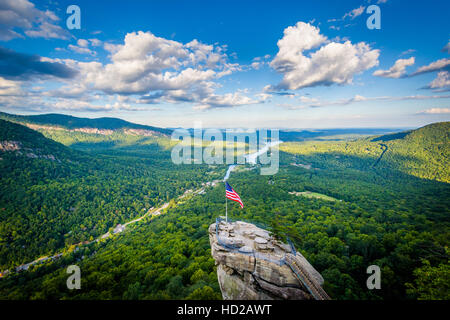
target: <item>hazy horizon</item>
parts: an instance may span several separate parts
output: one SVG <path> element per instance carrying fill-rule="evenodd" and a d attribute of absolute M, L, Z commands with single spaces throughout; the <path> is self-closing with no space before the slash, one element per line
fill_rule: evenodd
<path fill-rule="evenodd" d="M 0 110 L 10 113 L 67 113 L 81 117 L 117 117 L 131 122 L 162 127 L 193 127 L 198 120 L 206 127 L 230 127 L 329 128 L 419 127 L 432 123 L 450 120 L 449 29 L 450 23 L 441 12 L 449 12 L 450 6 L 447 1 L 428 6 L 415 2 L 404 3 L 387 0 L 352 0 L 341 3 L 330 1 L 305 2 L 299 1 L 270 6 L 263 2 L 192 2 L 188 5 L 182 1 L 167 2 L 159 1 L 126 3 L 101 1 L 77 1 L 81 16 L 79 30 L 67 27 L 69 1 L 39 1 L 19 0 L 17 5 L 7 1 L 1 10 L 15 13 L 17 19 L 0 20 L 0 84 Z M 373 4 L 380 10 L 380 28 L 368 28 Z"/>

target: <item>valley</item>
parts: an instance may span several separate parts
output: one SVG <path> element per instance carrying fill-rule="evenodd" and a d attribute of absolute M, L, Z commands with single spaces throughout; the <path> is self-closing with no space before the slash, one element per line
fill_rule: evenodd
<path fill-rule="evenodd" d="M 439 123 L 398 135 L 386 135 L 337 140 L 284 140 L 280 145 L 280 170 L 274 176 L 261 176 L 257 170 L 244 170 L 248 165 L 228 168 L 224 165 L 173 165 L 170 159 L 170 150 L 174 143 L 166 133 L 155 130 L 152 136 L 115 127 L 111 133 L 70 129 L 34 128 L 40 132 L 1 119 L 0 141 L 18 141 L 22 149 L 29 148 L 37 155 L 53 155 L 57 161 L 42 157 L 28 157 L 18 149 L 9 147 L 1 151 L 0 238 L 0 269 L 12 271 L 0 280 L 0 299 L 221 299 L 215 267 L 209 248 L 208 226 L 224 213 L 225 197 L 221 181 L 225 176 L 241 196 L 246 209 L 228 204 L 229 217 L 265 225 L 276 234 L 287 234 L 303 254 L 325 278 L 324 290 L 334 299 L 416 299 L 433 289 L 432 285 L 420 281 L 422 273 L 448 268 L 450 188 L 448 183 L 449 123 Z M 382 267 L 382 291 L 367 291 L 365 267 L 376 263 Z M 82 271 L 82 291 L 67 291 L 65 268 L 71 264 L 79 265 Z M 15 267 L 46 256 L 58 258 L 29 266 L 26 272 L 13 272 Z M 438 274 L 445 283 L 446 272 Z M 46 121 L 45 126 L 62 125 Z"/>

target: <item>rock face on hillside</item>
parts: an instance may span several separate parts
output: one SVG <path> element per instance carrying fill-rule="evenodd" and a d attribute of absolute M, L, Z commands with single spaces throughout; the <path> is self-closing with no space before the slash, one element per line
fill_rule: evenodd
<path fill-rule="evenodd" d="M 240 221 L 228 223 L 221 221 L 216 228 L 216 224 L 212 224 L 209 228 L 209 233 L 212 255 L 216 262 L 218 278 L 223 298 L 227 300 L 257 300 L 290 299 L 303 300 L 313 298 L 307 289 L 299 280 L 289 266 L 284 263 L 287 254 L 294 259 L 296 264 L 301 265 L 310 280 L 320 287 L 323 283 L 323 278 L 299 252 L 294 256 L 291 247 L 274 239 L 266 230 L 259 228 L 252 224 Z"/>

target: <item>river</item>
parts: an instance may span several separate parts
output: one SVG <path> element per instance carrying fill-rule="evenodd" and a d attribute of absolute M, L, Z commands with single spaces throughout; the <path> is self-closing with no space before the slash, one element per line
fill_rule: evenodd
<path fill-rule="evenodd" d="M 257 161 L 257 157 L 263 154 L 269 150 L 272 147 L 282 143 L 282 140 L 266 143 L 264 147 L 253 153 L 245 155 L 244 157 L 247 163 L 254 165 L 256 165 Z M 231 164 L 228 168 L 223 180 L 224 181 L 228 180 L 229 177 L 231 173 L 235 168 L 238 165 L 234 164 Z"/>

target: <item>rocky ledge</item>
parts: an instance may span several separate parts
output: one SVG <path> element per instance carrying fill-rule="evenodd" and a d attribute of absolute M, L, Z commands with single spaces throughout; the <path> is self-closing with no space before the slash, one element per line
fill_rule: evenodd
<path fill-rule="evenodd" d="M 285 262 L 287 254 L 301 268 L 313 284 L 320 287 L 323 283 L 323 278 L 299 252 L 293 252 L 290 246 L 274 239 L 269 232 L 252 224 L 240 221 L 227 223 L 221 220 L 216 227 L 215 223 L 209 226 L 209 233 L 212 255 L 216 262 L 218 278 L 223 298 L 227 300 L 261 300 L 284 299 L 300 300 L 313 299 L 313 297 L 291 269 Z"/>

